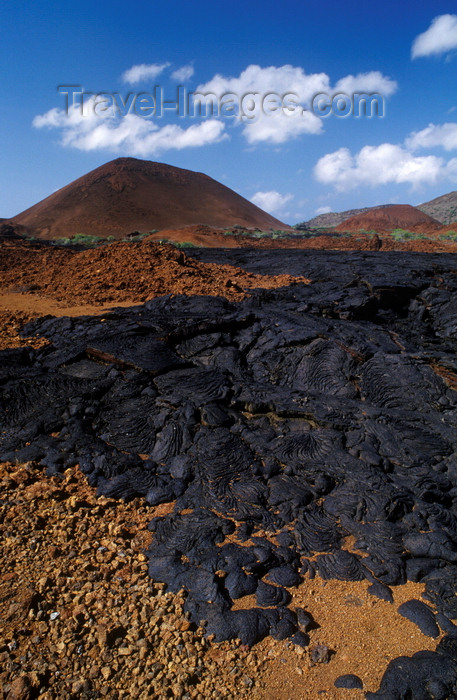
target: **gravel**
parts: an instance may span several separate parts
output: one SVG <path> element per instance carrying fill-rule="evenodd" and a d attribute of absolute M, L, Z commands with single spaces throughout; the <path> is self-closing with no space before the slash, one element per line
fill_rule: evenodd
<path fill-rule="evenodd" d="M 102 497 L 97 499 L 77 468 L 67 470 L 62 479 L 44 477 L 42 470 L 30 464 L 22 466 L 3 464 L 0 468 L 0 524 L 5 565 L 0 577 L 0 613 L 3 620 L 0 644 L 0 699 L 5 700 L 75 698 L 176 698 L 201 700 L 211 698 L 251 698 L 258 683 L 255 678 L 262 664 L 254 651 L 242 647 L 236 642 L 215 644 L 204 637 L 205 627 L 194 627 L 183 612 L 184 594 L 173 595 L 164 591 L 164 585 L 151 582 L 144 553 L 150 534 L 145 528 L 154 511 L 137 500 L 127 504 Z"/>

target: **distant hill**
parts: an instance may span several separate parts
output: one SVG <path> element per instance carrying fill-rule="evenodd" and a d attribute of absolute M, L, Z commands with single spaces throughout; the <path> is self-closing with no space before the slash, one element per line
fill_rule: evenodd
<path fill-rule="evenodd" d="M 416 208 L 443 224 L 450 224 L 457 221 L 457 191 L 453 191 L 417 206 Z M 347 210 L 342 212 L 331 212 L 314 217 L 308 221 L 297 224 L 296 228 L 333 228 L 350 218 L 369 211 L 378 209 L 382 209 L 397 205 L 388 204 L 371 207 Z"/>
<path fill-rule="evenodd" d="M 303 229 L 314 228 L 334 228 L 344 221 L 350 218 L 371 210 L 394 206 L 396 206 L 391 204 L 387 204 L 383 205 L 379 205 L 374 207 L 368 207 L 348 210 L 341 212 L 330 212 L 319 215 L 305 222 L 295 225 L 299 230 L 301 226 Z"/>
<path fill-rule="evenodd" d="M 29 235 L 45 239 L 67 237 L 80 233 L 99 236 L 112 236 L 119 238 L 136 231 L 145 232 L 194 224 L 206 224 L 210 226 L 223 228 L 238 225 L 249 228 L 270 229 L 288 229 L 289 227 L 230 189 L 207 175 L 155 162 L 129 158 L 118 158 L 99 167 L 64 187 L 10 220 L 13 224 L 25 227 Z"/>
<path fill-rule="evenodd" d="M 397 229 L 402 229 L 413 232 L 431 234 L 436 232 L 442 228 L 441 223 L 415 207 L 408 205 L 391 205 L 391 206 L 380 208 L 374 208 L 352 217 L 344 221 L 337 226 L 335 230 L 342 231 L 356 232 L 361 230 L 381 232 L 390 231 Z"/>
<path fill-rule="evenodd" d="M 455 222 L 457 219 L 457 191 L 450 192 L 420 205 L 417 208 L 441 222 L 443 224 L 449 224 Z"/>

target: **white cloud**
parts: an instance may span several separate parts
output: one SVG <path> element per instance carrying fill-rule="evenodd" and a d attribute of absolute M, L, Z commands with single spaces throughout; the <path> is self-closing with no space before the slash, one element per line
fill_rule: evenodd
<path fill-rule="evenodd" d="M 457 181 L 457 158 L 452 158 L 447 164 L 446 169 L 446 173 L 448 178 L 453 181 Z"/>
<path fill-rule="evenodd" d="M 449 151 L 457 148 L 457 123 L 445 123 L 441 125 L 436 125 L 432 123 L 427 127 L 420 131 L 412 133 L 406 140 L 406 146 L 412 150 L 423 148 L 441 147 L 447 151 Z"/>
<path fill-rule="evenodd" d="M 427 30 L 416 37 L 413 43 L 411 53 L 413 59 L 419 57 L 439 54 L 447 52 L 457 48 L 457 15 L 449 14 L 444 14 L 434 18 L 430 26 Z"/>
<path fill-rule="evenodd" d="M 260 191 L 251 196 L 251 201 L 257 206 L 270 213 L 276 212 L 282 209 L 286 203 L 293 199 L 293 195 L 291 194 L 282 195 L 276 191 L 266 191 L 264 192 Z"/>
<path fill-rule="evenodd" d="M 153 80 L 168 67 L 172 64 L 167 62 L 160 64 L 140 64 L 132 66 L 121 75 L 123 82 L 130 84 L 136 84 L 145 81 L 151 81 Z"/>
<path fill-rule="evenodd" d="M 207 83 L 199 86 L 196 90 L 204 92 L 208 91 L 219 95 L 227 93 L 233 93 L 237 95 L 243 95 L 247 93 L 258 93 L 262 96 L 272 92 L 282 95 L 286 93 L 294 93 L 299 94 L 301 99 L 309 102 L 316 93 L 328 91 L 330 87 L 329 77 L 325 73 L 313 74 L 306 74 L 301 67 L 295 67 L 291 65 L 286 65 L 279 67 L 271 66 L 264 69 L 258 65 L 251 64 L 237 77 L 227 77 L 217 74 Z"/>
<path fill-rule="evenodd" d="M 317 216 L 323 214 L 325 214 L 331 212 L 332 210 L 330 206 L 324 206 L 317 208 L 314 213 L 316 217 Z"/>
<path fill-rule="evenodd" d="M 154 156 L 168 150 L 202 146 L 218 142 L 227 137 L 224 122 L 214 119 L 208 119 L 184 129 L 174 124 L 159 127 L 154 122 L 135 114 L 127 114 L 121 120 L 112 115 L 98 116 L 94 108 L 94 97 L 84 103 L 86 116 L 82 116 L 79 107 L 71 107 L 68 114 L 63 110 L 55 108 L 42 115 L 35 116 L 32 124 L 37 128 L 49 127 L 61 130 L 61 144 L 70 147 L 85 151 L 104 150 L 144 157 Z"/>
<path fill-rule="evenodd" d="M 341 92 L 347 95 L 351 95 L 358 92 L 365 93 L 371 93 L 376 92 L 385 97 L 392 95 L 397 90 L 398 86 L 396 82 L 377 71 L 372 71 L 367 73 L 360 73 L 356 75 L 348 75 L 338 81 L 334 87 L 334 92 L 337 93 Z"/>
<path fill-rule="evenodd" d="M 52 128 L 58 128 L 63 125 L 62 120 L 62 114 L 66 114 L 63 111 L 57 108 L 53 108 L 44 114 L 35 116 L 32 123 L 34 127 L 39 128 L 45 127 Z M 72 112 L 70 112 L 67 118 L 72 119 Z"/>
<path fill-rule="evenodd" d="M 319 159 L 314 168 L 315 178 L 325 184 L 332 184 L 340 191 L 352 189 L 363 185 L 376 186 L 392 183 L 409 183 L 414 187 L 427 183 L 431 185 L 446 175 L 446 166 L 441 158 L 434 156 L 415 156 L 401 146 L 387 143 L 376 146 L 364 146 L 356 155 L 352 155 L 348 148 L 342 148 Z"/>
<path fill-rule="evenodd" d="M 317 180 L 323 183 L 333 185 L 340 191 L 347 190 L 365 185 L 376 186 L 392 183 L 410 183 L 414 189 L 423 184 L 432 184 L 442 180 L 457 181 L 457 157 L 448 161 L 435 155 L 418 156 L 414 154 L 416 150 L 440 147 L 447 151 L 457 150 L 457 123 L 448 123 L 438 125 L 430 124 L 424 129 L 409 134 L 402 145 L 387 143 L 376 146 L 365 146 L 357 153 L 353 155 L 348 148 L 341 148 L 320 158 L 314 168 L 314 174 Z"/>
<path fill-rule="evenodd" d="M 180 82 L 184 82 L 190 79 L 194 74 L 194 69 L 193 65 L 189 64 L 185 65 L 171 73 L 171 78 Z"/>
<path fill-rule="evenodd" d="M 291 139 L 296 138 L 303 134 L 319 134 L 322 130 L 322 121 L 309 111 L 300 114 L 299 113 L 289 116 L 279 113 L 268 116 L 264 115 L 259 116 L 258 121 L 246 125 L 243 130 L 243 134 L 248 142 L 253 145 L 263 142 L 267 142 L 273 144 L 281 144 Z"/>
<path fill-rule="evenodd" d="M 215 76 L 205 84 L 198 86 L 195 92 L 215 96 L 216 104 L 220 105 L 223 96 L 232 95 L 234 104 L 240 108 L 235 113 L 235 123 L 242 128 L 242 134 L 250 145 L 265 143 L 279 145 L 305 134 L 320 134 L 324 120 L 312 112 L 311 105 L 315 95 L 324 94 L 332 97 L 338 92 L 378 92 L 385 96 L 392 94 L 397 88 L 396 82 L 376 71 L 343 77 L 332 87 L 329 76 L 324 73 L 306 74 L 302 68 L 290 65 L 262 67 L 250 64 L 238 77 Z M 36 117 L 33 123 L 36 128 L 48 127 L 61 130 L 61 144 L 84 150 L 104 149 L 142 155 L 153 155 L 165 150 L 216 143 L 227 136 L 225 130 L 228 111 L 206 116 L 186 129 L 172 123 L 160 128 L 144 111 L 153 109 L 150 103 L 143 107 L 136 93 L 129 93 L 129 100 L 136 103 L 132 112 L 130 102 L 119 104 L 113 94 L 105 98 L 116 102 L 103 108 L 104 95 L 90 98 L 84 102 L 86 114 L 82 116 L 78 107 L 72 107 L 67 113 L 56 108 Z M 123 81 L 133 84 L 146 80 L 152 80 L 168 67 L 169 63 L 135 65 L 123 73 Z M 172 78 L 182 80 L 192 76 L 193 68 L 189 63 L 172 72 Z"/>
<path fill-rule="evenodd" d="M 329 76 L 325 73 L 306 74 L 302 68 L 290 65 L 262 67 L 258 65 L 250 65 L 236 77 L 227 77 L 217 74 L 208 82 L 197 87 L 195 92 L 215 94 L 219 99 L 224 95 L 232 94 L 241 106 L 239 113 L 249 117 L 249 108 L 252 119 L 238 118 L 236 123 L 242 125 L 244 138 L 252 145 L 262 142 L 280 144 L 305 134 L 317 134 L 321 132 L 323 124 L 322 119 L 310 110 L 314 96 L 322 93 L 331 97 L 338 92 L 378 92 L 386 96 L 392 94 L 397 88 L 397 83 L 376 71 L 343 78 L 332 88 Z M 275 110 L 263 110 L 263 99 L 270 94 L 274 94 L 282 98 L 286 95 L 295 95 L 294 105 L 289 109 L 281 105 Z M 248 94 L 253 107 L 244 109 L 243 104 L 249 105 Z"/>

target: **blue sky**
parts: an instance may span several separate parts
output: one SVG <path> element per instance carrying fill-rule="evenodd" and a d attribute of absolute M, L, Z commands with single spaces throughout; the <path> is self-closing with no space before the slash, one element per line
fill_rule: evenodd
<path fill-rule="evenodd" d="M 88 171 L 118 156 L 135 156 L 207 173 L 288 223 L 306 220 L 319 212 L 392 202 L 417 204 L 457 188 L 457 18 L 455 3 L 447 0 L 389 1 L 372 5 L 364 1 L 309 1 L 233 0 L 229 2 L 170 0 L 163 2 L 62 0 L 58 5 L 44 0 L 3 0 L 0 7 L 2 108 L 0 112 L 0 141 L 1 155 L 0 216 L 11 217 Z M 179 114 L 172 108 L 159 113 L 160 98 L 175 104 L 179 85 L 182 95 L 197 92 L 214 95 L 217 111 L 204 116 Z M 384 117 L 356 116 L 350 112 L 353 94 L 380 94 Z M 69 94 L 69 112 L 61 86 L 78 85 L 86 93 L 81 114 L 80 96 Z M 344 95 L 344 102 L 335 102 L 334 95 Z M 327 105 L 334 108 L 324 117 Z"/>

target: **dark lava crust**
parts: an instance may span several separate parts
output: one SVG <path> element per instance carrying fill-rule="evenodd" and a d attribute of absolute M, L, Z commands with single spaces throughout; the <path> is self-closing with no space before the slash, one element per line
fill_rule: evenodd
<path fill-rule="evenodd" d="M 38 461 L 53 475 L 76 463 L 102 495 L 126 498 L 142 496 L 152 505 L 176 501 L 173 513 L 150 522 L 154 537 L 149 553 L 151 576 L 176 591 L 184 587 L 188 592 L 186 607 L 195 622 L 207 620 L 207 631 L 218 640 L 236 637 L 249 646 L 268 634 L 306 646 L 309 615 L 289 608 L 289 588 L 298 584 L 304 574 L 355 581 L 369 579 L 372 593 L 389 600 L 389 587 L 410 580 L 426 583 L 425 597 L 435 608 L 411 603 L 402 612 L 434 637 L 439 627 L 448 633 L 435 652 L 424 652 L 392 661 L 374 698 L 456 698 L 457 638 L 452 620 L 457 619 L 457 392 L 457 276 L 453 256 L 409 254 L 272 253 L 251 259 L 251 268 L 271 262 L 270 271 L 304 274 L 316 281 L 272 291 L 258 291 L 241 303 L 210 297 L 162 297 L 106 316 L 39 320 L 25 326 L 24 335 L 39 334 L 53 343 L 42 349 L 5 350 L 0 353 L 1 410 L 0 460 Z M 233 611 L 232 600 L 255 593 L 257 608 Z M 352 553 L 345 544 L 350 535 L 363 556 Z"/>

